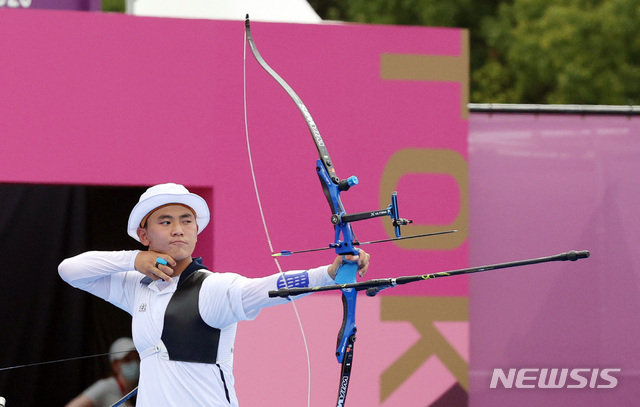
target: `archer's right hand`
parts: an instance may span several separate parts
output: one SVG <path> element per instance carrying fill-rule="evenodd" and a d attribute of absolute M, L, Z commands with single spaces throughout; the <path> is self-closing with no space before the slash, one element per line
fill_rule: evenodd
<path fill-rule="evenodd" d="M 136 257 L 135 262 L 135 269 L 141 273 L 149 277 L 155 281 L 159 279 L 170 282 L 173 281 L 171 277 L 174 271 L 172 267 L 176 266 L 175 260 L 167 254 L 150 251 L 140 251 Z M 157 258 L 163 258 L 167 263 L 167 265 L 160 264 L 157 262 Z"/>

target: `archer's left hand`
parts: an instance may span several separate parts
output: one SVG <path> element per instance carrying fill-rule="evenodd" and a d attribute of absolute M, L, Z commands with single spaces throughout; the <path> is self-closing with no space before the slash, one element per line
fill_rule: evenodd
<path fill-rule="evenodd" d="M 360 277 L 364 276 L 367 271 L 369 264 L 370 255 L 363 250 L 362 249 L 358 249 L 359 254 L 357 256 L 353 255 L 345 255 L 346 260 L 353 261 L 357 261 L 358 265 L 358 274 Z M 329 266 L 328 272 L 331 278 L 335 280 L 336 276 L 336 272 L 340 266 L 343 262 L 342 256 L 338 255 L 334 261 L 332 265 Z"/>

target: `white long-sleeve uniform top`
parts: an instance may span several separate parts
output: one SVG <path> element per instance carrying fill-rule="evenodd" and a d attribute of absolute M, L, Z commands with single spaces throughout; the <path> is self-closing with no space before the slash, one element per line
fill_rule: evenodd
<path fill-rule="evenodd" d="M 235 273 L 212 273 L 203 283 L 200 290 L 198 307 L 201 317 L 208 325 L 221 330 L 217 364 L 171 361 L 161 352 L 153 353 L 141 361 L 137 407 L 175 406 L 186 407 L 196 407 L 239 406 L 234 388 L 233 365 L 233 349 L 238 321 L 255 319 L 261 308 L 287 302 L 286 298 L 268 298 L 268 291 L 278 289 L 277 284 L 280 274 L 255 279 L 247 278 Z M 64 260 L 59 267 L 59 273 L 63 280 L 75 287 L 91 293 L 117 306 L 132 315 L 132 336 L 139 353 L 161 344 L 165 310 L 177 286 L 179 276 L 170 283 L 158 280 L 146 285 L 140 282 L 145 276 L 135 270 L 134 263 L 138 251 L 121 251 L 117 252 L 89 252 Z M 328 265 L 304 271 L 287 272 L 287 276 L 308 273 L 308 287 L 327 285 L 335 283 L 328 275 Z"/>

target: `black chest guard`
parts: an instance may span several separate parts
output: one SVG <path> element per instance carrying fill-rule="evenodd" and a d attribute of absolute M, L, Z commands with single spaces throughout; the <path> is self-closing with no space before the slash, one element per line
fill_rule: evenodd
<path fill-rule="evenodd" d="M 221 330 L 206 324 L 200 315 L 198 305 L 200 289 L 205 279 L 211 275 L 208 271 L 203 271 L 204 266 L 200 263 L 201 259 L 197 257 L 181 275 L 178 286 L 167 307 L 164 318 L 164 325 L 161 338 L 168 351 L 170 360 L 187 362 L 210 363 L 216 363 Z"/>

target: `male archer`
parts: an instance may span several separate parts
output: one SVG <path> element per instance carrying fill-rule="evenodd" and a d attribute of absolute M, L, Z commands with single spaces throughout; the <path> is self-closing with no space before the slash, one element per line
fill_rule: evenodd
<path fill-rule="evenodd" d="M 255 319 L 262 308 L 285 303 L 286 299 L 268 297 L 268 291 L 284 287 L 310 287 L 334 284 L 336 273 L 344 259 L 339 255 L 331 265 L 257 278 L 248 278 L 235 273 L 217 273 L 208 271 L 200 258 L 192 258 L 199 234 L 210 222 L 210 212 L 206 201 L 181 185 L 169 183 L 151 186 L 140 198 L 129 217 L 127 233 L 149 249 L 145 251 L 87 252 L 65 260 L 59 265 L 59 275 L 69 284 L 102 298 L 131 314 L 133 339 L 141 360 L 137 407 L 175 406 L 188 407 L 213 406 L 239 406 L 234 387 L 233 364 L 233 349 L 238 321 Z M 369 265 L 369 254 L 359 249 L 359 256 L 345 256 L 346 260 L 357 261 L 360 276 L 364 275 Z"/>

